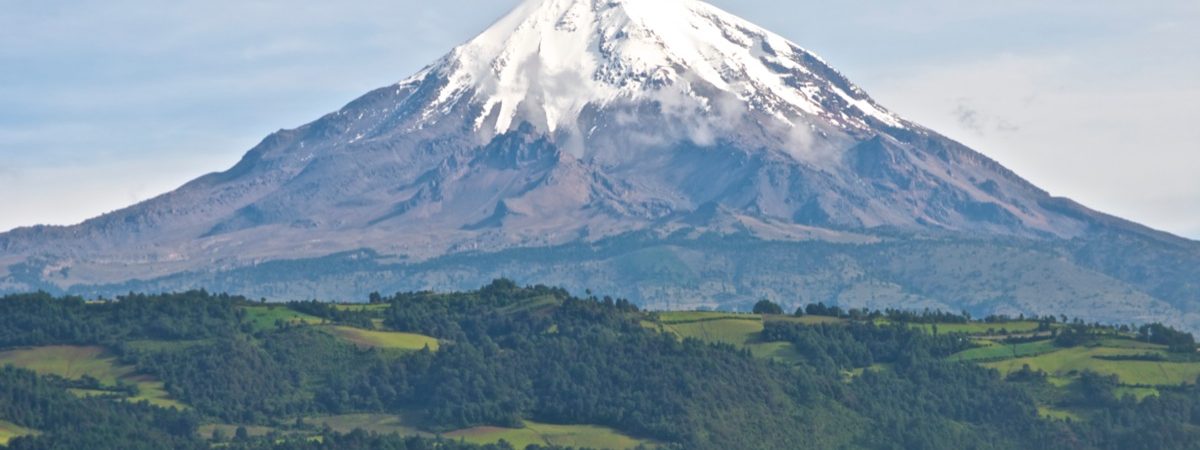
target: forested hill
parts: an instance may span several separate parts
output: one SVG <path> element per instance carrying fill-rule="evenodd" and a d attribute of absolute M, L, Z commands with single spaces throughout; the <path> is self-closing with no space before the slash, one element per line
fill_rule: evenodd
<path fill-rule="evenodd" d="M 368 304 L 291 303 L 270 305 L 237 297 L 200 292 L 166 295 L 130 295 L 114 301 L 95 302 L 36 294 L 0 298 L 0 444 L 13 449 L 498 449 L 523 448 L 834 449 L 1187 449 L 1200 443 L 1200 363 L 1192 336 L 1159 325 L 1103 326 L 1054 317 L 982 319 L 935 312 L 845 310 L 818 304 L 791 313 L 764 301 L 753 315 L 712 312 L 644 312 L 625 300 L 573 297 L 560 288 L 520 287 L 503 279 L 474 292 L 373 295 Z"/>

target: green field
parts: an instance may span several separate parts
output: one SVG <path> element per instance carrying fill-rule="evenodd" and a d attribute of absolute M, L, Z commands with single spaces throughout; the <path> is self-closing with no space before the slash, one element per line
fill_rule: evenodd
<path fill-rule="evenodd" d="M 957 361 L 983 361 L 1035 356 L 1059 350 L 1050 340 L 1045 340 L 1013 345 L 995 342 L 981 342 L 983 346 L 965 351 L 952 355 L 949 359 Z"/>
<path fill-rule="evenodd" d="M 1073 347 L 1039 355 L 982 364 L 986 367 L 994 368 L 1005 374 L 1018 370 L 1025 365 L 1029 365 L 1032 369 L 1044 371 L 1053 376 L 1068 377 L 1083 371 L 1088 370 L 1107 375 L 1116 375 L 1122 384 L 1131 385 L 1165 386 L 1194 383 L 1200 375 L 1200 362 L 1117 361 L 1100 359 L 1096 356 L 1128 356 L 1141 354 L 1147 351 L 1105 347 Z"/>
<path fill-rule="evenodd" d="M 1104 347 L 1115 348 L 1150 350 L 1166 350 L 1166 346 L 1162 345 L 1139 341 L 1127 338 L 1106 338 L 1100 340 L 1100 346 Z"/>
<path fill-rule="evenodd" d="M 940 323 L 936 324 L 939 334 L 952 334 L 956 333 L 974 335 L 986 335 L 990 329 L 994 333 L 998 333 L 1002 330 L 1006 330 L 1009 334 L 1030 333 L 1036 331 L 1039 325 L 1038 322 L 1030 321 L 1013 321 L 1015 322 L 993 323 Z M 919 328 L 928 332 L 932 333 L 933 328 L 933 324 L 913 324 L 913 328 Z"/>
<path fill-rule="evenodd" d="M 440 345 L 437 339 L 423 335 L 410 333 L 366 330 L 344 326 L 333 326 L 329 328 L 336 336 L 362 347 L 388 349 L 411 350 L 416 351 L 427 347 L 431 350 L 437 351 Z"/>
<path fill-rule="evenodd" d="M 1039 416 L 1051 420 L 1068 421 L 1079 421 L 1083 418 L 1076 412 L 1043 406 L 1039 406 L 1038 409 Z"/>
<path fill-rule="evenodd" d="M 663 323 L 663 330 L 682 338 L 694 338 L 713 343 L 726 343 L 741 347 L 754 341 L 763 330 L 762 320 L 756 317 L 752 319 L 710 319 L 688 322 Z"/>
<path fill-rule="evenodd" d="M 471 443 L 484 444 L 493 443 L 503 440 L 518 448 L 524 448 L 529 445 L 553 445 L 571 447 L 604 448 L 623 450 L 634 448 L 640 445 L 652 446 L 653 443 L 636 439 L 604 427 L 584 425 L 551 425 L 526 421 L 525 428 L 513 429 L 494 427 L 478 427 L 447 433 L 446 438 L 461 439 Z"/>
<path fill-rule="evenodd" d="M 777 362 L 790 363 L 795 363 L 799 361 L 801 357 L 791 342 L 768 342 L 762 343 L 754 342 L 746 345 L 752 355 L 758 358 L 772 360 Z"/>
<path fill-rule="evenodd" d="M 0 445 L 7 445 L 11 439 L 23 436 L 34 435 L 38 433 L 5 421 L 0 420 Z"/>
<path fill-rule="evenodd" d="M 137 374 L 134 367 L 120 364 L 115 356 L 110 355 L 104 348 L 96 346 L 46 346 L 0 352 L 0 366 L 9 365 L 34 371 L 46 375 L 55 375 L 63 378 L 77 380 L 82 378 L 86 375 L 96 379 L 105 387 L 115 387 L 119 381 L 123 383 L 137 385 L 140 394 L 128 399 L 135 402 L 146 401 L 157 406 L 181 408 L 186 406 L 171 399 L 167 393 L 163 383 L 151 377 Z M 80 391 L 77 395 L 98 395 L 94 392 L 86 392 Z"/>
<path fill-rule="evenodd" d="M 787 363 L 795 363 L 800 357 L 790 342 L 760 342 L 760 336 L 764 328 L 763 317 L 758 315 L 711 312 L 674 312 L 660 314 L 661 325 L 644 321 L 643 326 L 675 335 L 681 339 L 693 338 L 712 343 L 723 343 L 747 349 L 756 357 Z M 778 316 L 767 320 L 785 320 L 791 322 L 810 324 L 827 323 L 838 323 L 840 319 L 821 317 L 797 317 Z"/>
<path fill-rule="evenodd" d="M 660 321 L 667 324 L 693 322 L 711 320 L 721 320 L 725 319 L 738 320 L 761 321 L 761 316 L 753 314 L 723 312 L 711 311 L 668 311 L 657 313 Z"/>
<path fill-rule="evenodd" d="M 246 319 L 256 330 L 273 330 L 279 322 L 291 324 L 318 324 L 322 323 L 322 319 L 295 311 L 282 305 L 257 305 L 253 306 L 243 306 L 242 310 L 246 312 Z"/>
<path fill-rule="evenodd" d="M 1132 396 L 1140 401 L 1150 396 L 1158 396 L 1159 392 L 1157 388 L 1135 387 L 1126 387 L 1122 386 L 1115 389 L 1114 394 L 1116 397 L 1121 398 L 1125 396 Z"/>
<path fill-rule="evenodd" d="M 530 444 L 593 448 L 628 449 L 643 445 L 653 445 L 650 441 L 639 440 L 604 427 L 585 425 L 553 425 L 527 421 L 524 428 L 514 429 L 495 427 L 475 427 L 442 434 L 446 438 L 480 444 L 491 444 L 504 440 L 518 448 L 524 448 Z M 274 431 L 287 435 L 309 435 L 314 430 L 326 428 L 342 433 L 348 433 L 357 429 L 382 434 L 396 434 L 404 436 L 433 437 L 437 434 L 421 430 L 408 424 L 404 417 L 386 414 L 348 414 L 331 416 L 307 417 L 303 419 L 306 429 L 287 429 L 256 426 L 246 426 L 249 436 L 265 436 Z M 202 438 L 211 437 L 214 430 L 219 430 L 227 439 L 233 437 L 239 425 L 223 424 L 209 424 L 199 428 L 198 432 Z"/>

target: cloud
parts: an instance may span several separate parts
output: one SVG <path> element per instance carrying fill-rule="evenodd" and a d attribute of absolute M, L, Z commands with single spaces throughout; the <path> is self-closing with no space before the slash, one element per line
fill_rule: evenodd
<path fill-rule="evenodd" d="M 994 132 L 1005 133 L 1012 133 L 1020 131 L 1020 127 L 1005 119 L 996 117 L 986 114 L 971 106 L 971 102 L 965 99 L 960 99 L 953 112 L 957 119 L 960 126 L 964 129 L 982 137 Z"/>
<path fill-rule="evenodd" d="M 1188 143 L 1200 142 L 1200 131 L 1190 123 L 1200 115 L 1200 86 L 1189 87 L 1156 79 L 1151 71 L 1133 78 L 1108 76 L 1107 70 L 1096 70 L 1096 65 L 1110 56 L 1081 52 L 1073 54 L 1015 55 L 991 55 L 950 64 L 942 62 L 913 69 L 876 89 L 876 97 L 902 114 L 961 141 L 994 158 L 1054 194 L 1071 197 L 1095 208 L 1178 233 L 1187 233 L 1186 224 L 1200 221 L 1200 210 L 1176 198 L 1200 199 L 1200 183 L 1195 183 L 1195 174 L 1200 172 L 1200 159 Z"/>
<path fill-rule="evenodd" d="M 984 128 L 981 121 L 979 112 L 971 108 L 964 102 L 960 101 L 954 111 L 959 123 L 962 127 L 979 135 L 984 135 Z"/>

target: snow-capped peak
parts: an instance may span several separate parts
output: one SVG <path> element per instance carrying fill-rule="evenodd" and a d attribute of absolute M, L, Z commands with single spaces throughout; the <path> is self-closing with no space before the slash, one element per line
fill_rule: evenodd
<path fill-rule="evenodd" d="M 792 126 L 804 118 L 820 117 L 840 128 L 869 128 L 867 116 L 892 127 L 903 127 L 903 121 L 874 103 L 815 56 L 784 38 L 698 0 L 528 0 L 474 39 L 461 46 L 430 69 L 447 82 L 426 112 L 430 114 L 467 99 L 473 106 L 475 128 L 491 127 L 499 134 L 524 121 L 549 130 L 576 129 L 581 112 L 590 107 L 649 100 L 676 108 L 685 114 L 710 112 L 729 95 L 741 101 L 741 109 L 762 112 Z"/>

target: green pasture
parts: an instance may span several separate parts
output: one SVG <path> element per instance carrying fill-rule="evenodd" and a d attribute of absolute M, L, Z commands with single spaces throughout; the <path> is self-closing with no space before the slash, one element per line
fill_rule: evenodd
<path fill-rule="evenodd" d="M 45 346 L 0 352 L 0 365 L 9 365 L 30 370 L 45 375 L 53 375 L 68 379 L 77 380 L 87 376 L 94 378 L 106 387 L 115 387 L 119 382 L 137 385 L 139 392 L 138 396 L 127 399 L 135 402 L 146 401 L 157 406 L 181 408 L 186 406 L 171 399 L 165 389 L 165 384 L 149 376 L 137 374 L 135 367 L 120 364 L 116 357 L 108 353 L 106 349 L 96 346 Z M 94 394 L 81 392 L 76 395 L 96 395 Z"/>
<path fill-rule="evenodd" d="M 986 335 L 990 330 L 994 333 L 999 333 L 1003 330 L 1011 334 L 1031 333 L 1036 331 L 1039 325 L 1036 321 L 1015 321 L 1014 322 L 994 323 L 940 323 L 936 324 L 937 330 L 939 334 L 953 334 Z M 935 324 L 911 324 L 912 327 L 921 329 L 928 333 L 932 333 Z"/>
<path fill-rule="evenodd" d="M 482 444 L 494 443 L 503 440 L 511 444 L 516 448 L 524 448 L 532 444 L 584 448 L 632 449 L 640 445 L 652 446 L 651 442 L 643 441 L 627 436 L 608 428 L 589 425 L 552 425 L 526 421 L 524 428 L 516 429 L 493 427 L 477 427 L 444 434 L 447 438 L 464 440 L 471 443 Z"/>
<path fill-rule="evenodd" d="M 1037 409 L 1040 416 L 1049 420 L 1068 421 L 1079 421 L 1083 418 L 1077 413 L 1072 411 L 1050 407 L 1044 406 L 1039 406 Z"/>
<path fill-rule="evenodd" d="M 643 445 L 652 445 L 652 442 L 635 439 L 608 428 L 589 425 L 555 425 L 526 421 L 523 428 L 514 429 L 497 427 L 476 427 L 445 433 L 443 437 L 479 444 L 492 444 L 504 439 L 518 449 L 532 444 L 587 448 L 628 449 Z M 330 416 L 308 417 L 303 418 L 305 429 L 277 428 L 258 426 L 246 426 L 248 434 L 255 437 L 266 436 L 275 430 L 283 434 L 307 435 L 326 427 L 336 432 L 347 433 L 357 429 L 382 434 L 432 437 L 436 435 L 411 425 L 403 416 L 384 414 L 346 414 Z M 201 437 L 208 438 L 217 430 L 228 439 L 233 437 L 239 425 L 225 424 L 210 424 L 200 427 L 198 431 Z"/>
<path fill-rule="evenodd" d="M 279 322 L 295 325 L 300 324 L 321 324 L 323 319 L 295 311 L 282 305 L 255 305 L 241 307 L 246 314 L 246 319 L 256 330 L 273 330 Z"/>
<path fill-rule="evenodd" d="M 997 342 L 985 342 L 982 347 L 974 348 L 952 355 L 949 359 L 956 361 L 983 361 L 1004 359 L 1034 356 L 1051 352 L 1058 350 L 1051 340 L 1045 340 L 1032 342 L 1015 344 L 1008 344 Z"/>
<path fill-rule="evenodd" d="M 760 337 L 764 327 L 762 316 L 757 315 L 735 314 L 715 312 L 686 312 L 684 313 L 669 313 L 666 318 L 660 315 L 661 324 L 644 321 L 642 326 L 672 334 L 681 339 L 693 338 L 712 343 L 724 343 L 749 350 L 755 357 L 788 363 L 797 362 L 800 357 L 790 342 L 761 342 Z M 817 317 L 802 323 L 827 323 Z M 807 318 L 779 318 L 772 318 L 768 320 L 785 320 L 794 321 Z"/>
<path fill-rule="evenodd" d="M 736 320 L 761 321 L 761 315 L 752 314 L 710 311 L 668 311 L 666 312 L 657 312 L 660 322 L 668 324 L 718 320 Z"/>
<path fill-rule="evenodd" d="M 1141 387 L 1132 387 L 1122 386 L 1114 389 L 1114 394 L 1118 399 L 1127 396 L 1132 396 L 1140 401 L 1150 396 L 1158 396 L 1159 392 L 1157 388 Z"/>
<path fill-rule="evenodd" d="M 1142 350 L 1164 350 L 1168 349 L 1165 345 L 1155 344 L 1147 342 L 1138 341 L 1131 338 L 1108 338 L 1100 339 L 1100 346 L 1104 347 L 1113 348 L 1135 349 Z"/>
<path fill-rule="evenodd" d="M 1034 356 L 1024 357 L 982 364 L 986 367 L 994 368 L 1005 374 L 1019 370 L 1026 364 L 1035 370 L 1041 370 L 1058 377 L 1069 377 L 1086 370 L 1090 370 L 1101 374 L 1117 376 L 1123 385 L 1165 386 L 1194 383 L 1200 374 L 1200 362 L 1115 361 L 1096 358 L 1100 356 L 1131 356 L 1143 353 L 1147 351 L 1105 347 L 1074 347 Z"/>
<path fill-rule="evenodd" d="M 12 439 L 23 436 L 33 435 L 37 434 L 35 431 L 27 429 L 5 421 L 0 420 L 0 446 L 8 444 Z"/>
<path fill-rule="evenodd" d="M 427 347 L 431 350 L 437 351 L 440 345 L 437 339 L 427 336 L 418 334 L 398 332 L 365 330 L 346 326 L 333 326 L 328 328 L 338 337 L 362 347 L 388 349 L 411 350 L 416 351 Z"/>
<path fill-rule="evenodd" d="M 664 331 L 671 333 L 682 339 L 689 338 L 694 338 L 713 343 L 726 343 L 741 347 L 756 340 L 764 328 L 760 318 L 755 317 L 751 319 L 738 318 L 734 319 L 708 319 L 698 321 L 663 323 Z"/>

